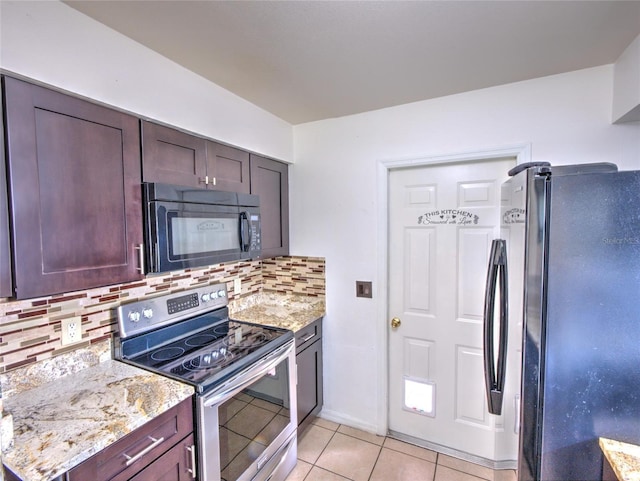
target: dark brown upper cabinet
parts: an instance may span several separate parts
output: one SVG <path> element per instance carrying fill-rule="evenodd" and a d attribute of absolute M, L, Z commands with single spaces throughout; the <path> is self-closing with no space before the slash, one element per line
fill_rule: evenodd
<path fill-rule="evenodd" d="M 207 141 L 207 171 L 209 172 L 210 188 L 219 190 L 243 193 L 250 193 L 250 153 L 236 148 L 211 141 Z M 214 179 L 211 185 L 211 179 L 212 175 Z"/>
<path fill-rule="evenodd" d="M 142 242 L 142 220 L 139 123 L 135 117 L 13 78 L 5 77 L 6 143 L 9 184 L 9 198 L 12 223 L 14 292 L 17 298 L 29 298 L 142 279 L 138 258 Z"/>
<path fill-rule="evenodd" d="M 235 192 L 250 193 L 249 167 L 249 153 L 239 149 L 221 144 L 164 126 L 146 121 L 142 121 L 143 178 L 144 182 L 157 182 Z"/>
<path fill-rule="evenodd" d="M 0 297 L 11 297 L 13 293 L 11 274 L 10 240 L 8 203 L 6 185 L 6 171 L 4 141 L 3 117 L 0 114 Z"/>
<path fill-rule="evenodd" d="M 205 187 L 206 165 L 206 140 L 160 125 L 145 121 L 141 121 L 142 140 L 143 182 L 156 182 L 197 187 Z"/>
<path fill-rule="evenodd" d="M 284 163 L 252 154 L 250 158 L 251 186 L 251 194 L 260 195 L 260 201 L 262 246 L 262 258 L 289 255 L 289 207 L 288 184 L 288 165 Z"/>

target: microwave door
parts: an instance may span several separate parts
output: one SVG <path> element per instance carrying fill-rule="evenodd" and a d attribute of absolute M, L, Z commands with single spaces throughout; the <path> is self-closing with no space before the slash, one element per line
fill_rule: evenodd
<path fill-rule="evenodd" d="M 181 203 L 153 202 L 151 209 L 154 214 L 155 229 L 150 229 L 151 232 L 155 230 L 155 239 L 151 239 L 156 248 L 152 256 L 155 260 L 154 273 L 209 265 L 238 259 L 241 252 L 241 241 L 240 237 L 241 223 L 237 210 L 231 207 Z"/>

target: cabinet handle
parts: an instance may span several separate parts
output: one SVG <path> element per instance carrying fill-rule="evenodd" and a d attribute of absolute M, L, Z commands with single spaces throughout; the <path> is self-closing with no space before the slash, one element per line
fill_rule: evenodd
<path fill-rule="evenodd" d="M 144 244 L 140 244 L 136 246 L 135 247 L 135 248 L 138 252 L 138 262 L 139 266 L 135 269 L 141 272 L 143 275 L 145 272 L 145 259 Z"/>
<path fill-rule="evenodd" d="M 311 334 L 302 339 L 302 341 L 303 343 L 308 341 L 317 335 L 314 333 Z"/>
<path fill-rule="evenodd" d="M 163 437 L 156 439 L 150 436 L 147 437 L 153 442 L 144 449 L 132 457 L 123 452 L 123 457 L 127 458 L 126 465 L 127 467 L 135 462 L 148 453 L 163 442 L 164 442 L 165 438 Z"/>
<path fill-rule="evenodd" d="M 204 183 L 202 184 L 209 185 L 211 182 L 211 185 L 216 186 L 216 178 L 214 177 L 213 176 L 210 180 L 207 174 L 204 178 L 200 178 L 198 179 L 199 183 Z"/>
<path fill-rule="evenodd" d="M 187 470 L 191 475 L 193 479 L 196 479 L 197 474 L 196 473 L 196 464 L 195 449 L 195 445 L 191 445 L 190 447 L 186 447 L 187 451 L 190 452 L 191 458 L 191 464 L 192 468 L 188 468 Z"/>

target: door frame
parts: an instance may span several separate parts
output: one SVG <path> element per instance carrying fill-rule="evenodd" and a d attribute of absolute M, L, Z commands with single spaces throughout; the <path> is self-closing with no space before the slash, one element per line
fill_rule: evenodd
<path fill-rule="evenodd" d="M 378 284 L 376 291 L 379 300 L 376 335 L 377 339 L 376 347 L 378 360 L 376 368 L 379 389 L 378 394 L 377 434 L 384 437 L 388 431 L 388 404 L 389 368 L 388 335 L 388 260 L 389 254 L 388 237 L 389 219 L 388 221 L 389 203 L 388 192 L 390 171 L 395 169 L 409 167 L 420 167 L 447 163 L 491 160 L 507 157 L 516 157 L 516 166 L 531 161 L 531 144 L 518 144 L 493 149 L 411 158 L 387 160 L 379 160 L 377 164 L 377 179 L 378 227 L 377 240 L 382 255 L 378 256 L 377 274 Z"/>

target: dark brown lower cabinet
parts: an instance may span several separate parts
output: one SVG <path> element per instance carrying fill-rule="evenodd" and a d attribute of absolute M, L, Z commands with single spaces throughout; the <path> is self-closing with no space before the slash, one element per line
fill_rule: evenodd
<path fill-rule="evenodd" d="M 196 462 L 195 453 L 194 435 L 191 434 L 139 473 L 130 479 L 130 481 L 184 481 L 196 479 L 195 462 Z"/>
<path fill-rule="evenodd" d="M 297 380 L 297 410 L 299 433 L 306 429 L 317 414 L 321 411 L 323 402 L 322 351 L 322 317 L 297 332 L 295 336 L 296 346 Z"/>
<path fill-rule="evenodd" d="M 614 470 L 606 456 L 603 455 L 602 481 L 618 481 L 618 478 Z"/>
<path fill-rule="evenodd" d="M 196 469 L 195 462 L 193 427 L 193 399 L 189 398 L 139 428 L 82 463 L 68 472 L 66 481 L 162 481 L 181 481 L 194 479 L 192 471 Z"/>

